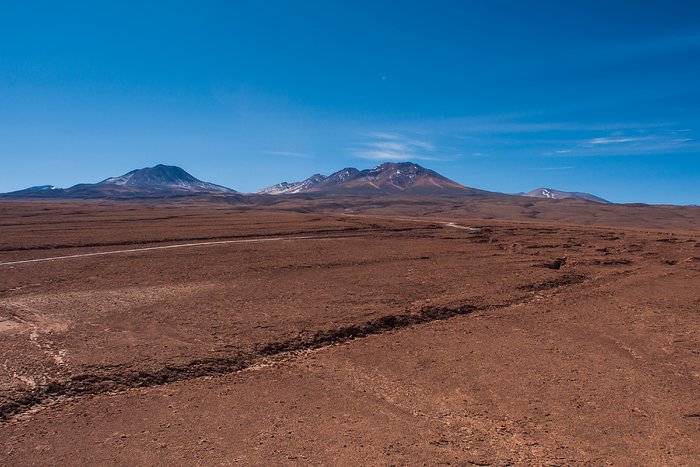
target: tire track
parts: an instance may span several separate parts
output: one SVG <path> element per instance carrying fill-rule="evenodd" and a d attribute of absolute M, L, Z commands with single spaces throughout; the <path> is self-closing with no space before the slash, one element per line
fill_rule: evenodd
<path fill-rule="evenodd" d="M 332 239 L 336 238 L 340 239 L 350 237 L 349 235 L 324 235 L 322 236 L 305 236 L 283 237 L 272 237 L 252 239 L 223 240 L 219 241 L 200 242 L 150 247 L 106 251 L 50 257 L 13 261 L 0 263 L 0 266 L 10 266 L 24 264 L 90 257 L 133 253 L 140 253 L 158 250 L 185 248 L 218 245 L 244 243 L 258 243 L 278 241 L 320 240 L 325 239 Z"/>

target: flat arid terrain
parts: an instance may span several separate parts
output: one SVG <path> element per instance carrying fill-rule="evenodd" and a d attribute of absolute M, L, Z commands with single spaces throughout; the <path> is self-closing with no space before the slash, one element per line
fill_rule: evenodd
<path fill-rule="evenodd" d="M 264 197 L 245 203 L 233 198 L 210 196 L 158 201 L 1 201 L 0 206 L 0 458 L 3 465 L 507 465 L 700 465 L 700 207 L 605 205 L 569 200 L 452 198 Z"/>

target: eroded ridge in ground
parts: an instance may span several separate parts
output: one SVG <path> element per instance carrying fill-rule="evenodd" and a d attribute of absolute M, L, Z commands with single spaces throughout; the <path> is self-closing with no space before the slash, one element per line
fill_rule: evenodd
<path fill-rule="evenodd" d="M 408 327 L 447 319 L 480 311 L 503 308 L 528 302 L 529 298 L 516 303 L 507 303 L 483 306 L 463 305 L 457 308 L 439 307 L 425 307 L 416 312 L 385 316 L 367 322 L 336 329 L 318 331 L 312 335 L 294 340 L 261 344 L 254 352 L 239 353 L 230 357 L 220 357 L 193 361 L 181 366 L 166 367 L 153 372 L 127 370 L 106 372 L 75 375 L 67 380 L 54 380 L 18 394 L 6 395 L 0 405 L 0 420 L 5 420 L 14 415 L 20 414 L 45 404 L 66 398 L 117 392 L 130 389 L 152 387 L 170 383 L 208 376 L 217 376 L 240 371 L 257 364 L 269 358 L 296 352 L 317 349 Z M 563 280 L 546 282 L 542 284 L 530 284 L 524 288 L 528 290 L 544 290 L 582 282 L 586 278 L 577 275 L 573 280 L 567 276 Z"/>
<path fill-rule="evenodd" d="M 316 349 L 411 326 L 445 319 L 474 312 L 481 309 L 466 305 L 455 309 L 443 307 L 437 308 L 426 308 L 414 313 L 385 316 L 368 322 L 332 330 L 318 331 L 314 335 L 294 340 L 262 344 L 253 352 L 242 353 L 226 358 L 221 357 L 194 361 L 182 366 L 166 367 L 154 372 L 130 371 L 113 371 L 108 373 L 75 375 L 68 380 L 55 380 L 15 396 L 10 396 L 0 404 L 0 420 L 28 411 L 44 403 L 58 400 L 62 398 L 109 393 L 136 388 L 150 387 L 207 376 L 217 376 L 239 371 L 260 363 L 264 359 L 294 352 Z"/>

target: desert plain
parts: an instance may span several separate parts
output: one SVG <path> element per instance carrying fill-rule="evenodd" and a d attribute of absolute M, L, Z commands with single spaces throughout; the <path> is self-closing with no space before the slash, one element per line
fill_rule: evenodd
<path fill-rule="evenodd" d="M 1 201 L 0 208 L 0 455 L 2 465 L 700 465 L 700 207 L 601 205 L 579 201 L 385 198 L 381 199 L 289 197 L 244 202 L 226 197 L 156 201 Z"/>

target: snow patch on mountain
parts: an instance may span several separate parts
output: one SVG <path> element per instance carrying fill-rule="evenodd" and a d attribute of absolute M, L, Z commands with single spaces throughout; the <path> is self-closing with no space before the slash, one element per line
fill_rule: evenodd
<path fill-rule="evenodd" d="M 538 188 L 522 194 L 522 196 L 557 200 L 564 199 L 577 199 L 606 204 L 610 203 L 609 201 L 588 193 L 580 192 L 569 192 L 551 189 L 552 188 Z"/>

